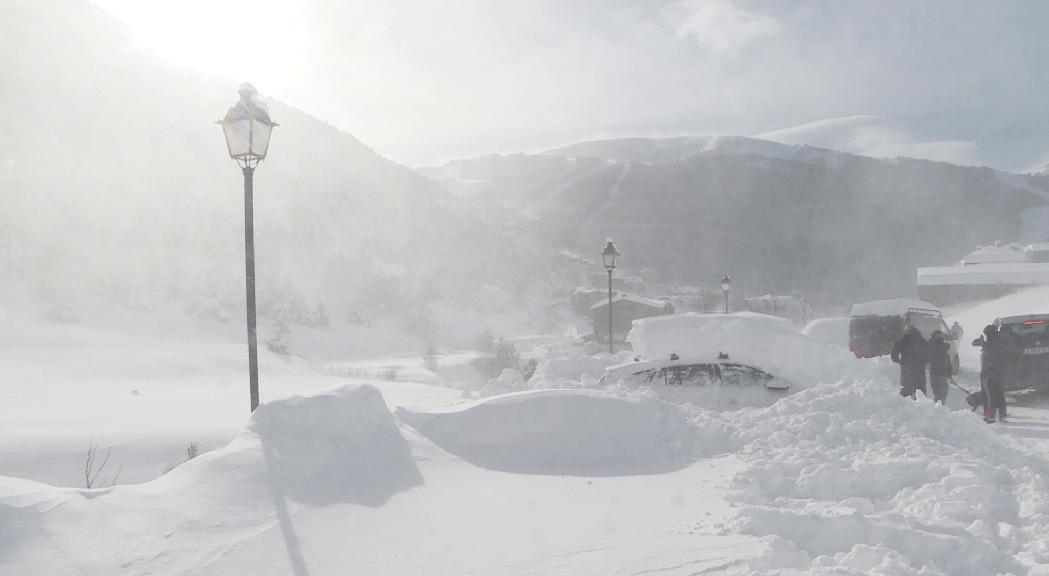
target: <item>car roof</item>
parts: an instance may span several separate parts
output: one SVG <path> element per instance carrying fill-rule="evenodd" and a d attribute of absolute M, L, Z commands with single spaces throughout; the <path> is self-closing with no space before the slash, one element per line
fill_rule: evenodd
<path fill-rule="evenodd" d="M 763 367 L 747 362 L 738 361 L 731 358 L 681 358 L 674 360 L 668 359 L 646 360 L 610 366 L 606 368 L 606 374 L 623 371 L 633 374 L 639 373 L 646 370 L 677 366 L 706 365 L 716 364 L 723 365 L 738 365 L 753 368 L 771 374 L 769 370 Z"/>
<path fill-rule="evenodd" d="M 1049 314 L 1030 314 L 1026 315 L 1023 315 L 1004 317 L 996 319 L 996 324 L 1001 325 L 1009 325 L 1018 324 L 1029 321 L 1045 321 L 1049 322 Z"/>

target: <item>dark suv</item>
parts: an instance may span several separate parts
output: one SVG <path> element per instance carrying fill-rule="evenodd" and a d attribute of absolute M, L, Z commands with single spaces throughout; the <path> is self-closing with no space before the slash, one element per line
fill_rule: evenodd
<path fill-rule="evenodd" d="M 996 319 L 995 324 L 999 329 L 1004 349 L 1003 356 L 1003 376 L 1005 389 L 1011 391 L 1033 388 L 1043 390 L 1049 390 L 1049 314 L 1005 317 Z"/>

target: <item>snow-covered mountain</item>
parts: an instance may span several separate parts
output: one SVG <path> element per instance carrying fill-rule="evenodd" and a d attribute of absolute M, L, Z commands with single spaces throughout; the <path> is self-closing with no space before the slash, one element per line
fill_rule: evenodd
<path fill-rule="evenodd" d="M 856 115 L 826 119 L 760 134 L 756 138 L 788 144 L 802 144 L 833 149 L 855 154 L 879 158 L 907 157 L 967 165 L 975 165 L 979 156 L 974 143 L 961 140 L 925 140 L 917 137 L 904 127 L 880 117 L 869 115 Z"/>
<path fill-rule="evenodd" d="M 539 154 L 493 155 L 455 161 L 424 172 L 453 190 L 471 194 L 478 202 L 513 207 L 547 228 L 545 235 L 580 253 L 598 252 L 606 235 L 615 238 L 628 270 L 650 269 L 670 280 L 714 285 L 723 273 L 731 273 L 740 288 L 752 294 L 797 291 L 842 304 L 866 297 L 909 295 L 914 292 L 914 272 L 918 266 L 957 260 L 960 248 L 1021 237 L 1021 213 L 1046 203 L 1049 187 L 1044 179 L 981 168 L 905 158 L 877 159 L 821 148 L 742 137 L 693 136 L 664 139 L 631 138 L 580 143 Z"/>

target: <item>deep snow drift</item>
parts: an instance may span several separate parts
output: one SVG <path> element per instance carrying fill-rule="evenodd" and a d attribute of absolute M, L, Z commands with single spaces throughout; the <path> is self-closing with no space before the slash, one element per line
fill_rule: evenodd
<path fill-rule="evenodd" d="M 397 415 L 443 449 L 479 466 L 517 473 L 596 476 L 650 474 L 662 473 L 683 468 L 694 459 L 691 426 L 683 409 L 648 397 L 625 399 L 603 392 L 586 390 L 547 390 L 515 393 L 474 402 L 433 413 L 420 413 L 398 408 Z"/>
<path fill-rule="evenodd" d="M 765 408 L 720 412 L 666 405 L 652 398 L 620 398 L 594 391 L 552 390 L 499 396 L 445 408 L 398 410 L 396 420 L 376 387 L 353 386 L 305 398 L 296 397 L 263 405 L 231 445 L 191 460 L 154 482 L 89 492 L 0 477 L 0 573 L 182 574 L 206 567 L 209 573 L 287 574 L 326 573 L 357 567 L 393 574 L 466 572 L 508 574 L 531 570 L 550 574 L 627 573 L 622 566 L 684 574 L 703 569 L 720 574 L 908 574 L 920 575 L 1037 574 L 1049 560 L 1049 462 L 974 414 L 903 399 L 886 380 L 819 384 Z M 611 502 L 631 502 L 630 526 L 608 532 L 585 527 L 609 514 Z M 486 545 L 443 558 L 437 549 L 471 533 Z M 520 540 L 522 525 L 553 538 L 539 543 Z M 478 514 L 492 535 L 488 540 L 476 533 Z M 517 530 L 506 542 L 505 523 Z M 701 486 L 717 478 L 722 488 Z M 660 500 L 677 502 L 664 512 Z"/>

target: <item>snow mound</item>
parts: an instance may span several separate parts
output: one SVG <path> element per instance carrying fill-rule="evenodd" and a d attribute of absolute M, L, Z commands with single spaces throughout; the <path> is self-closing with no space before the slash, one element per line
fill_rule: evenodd
<path fill-rule="evenodd" d="M 646 397 L 628 399 L 592 390 L 540 390 L 503 395 L 461 405 L 442 412 L 421 413 L 398 408 L 397 415 L 441 448 L 477 466 L 515 473 L 561 475 L 609 476 L 662 473 L 683 468 L 693 460 L 693 430 L 687 413 L 680 408 Z"/>
<path fill-rule="evenodd" d="M 851 317 L 827 317 L 813 320 L 806 325 L 800 333 L 819 343 L 847 347 L 849 346 L 849 329 Z"/>
<path fill-rule="evenodd" d="M 1025 567 L 1049 563 L 1049 464 L 1018 449 L 969 411 L 951 411 L 928 402 L 902 399 L 892 388 L 869 382 L 821 385 L 785 399 L 766 409 L 737 412 L 733 421 L 743 457 L 752 465 L 737 476 L 738 516 L 725 529 L 760 536 L 780 535 L 811 558 L 811 564 L 803 562 L 778 567 L 800 569 L 813 574 L 920 574 L 924 576 L 964 574 L 1028 573 Z"/>
<path fill-rule="evenodd" d="M 676 354 L 683 360 L 717 359 L 719 353 L 727 353 L 730 359 L 755 366 L 786 380 L 796 387 L 806 387 L 820 383 L 836 382 L 847 376 L 876 378 L 869 366 L 858 360 L 846 348 L 819 343 L 796 332 L 789 325 L 758 314 L 686 314 L 648 318 L 635 321 L 628 338 L 634 350 L 645 359 L 670 358 L 670 354 Z"/>
<path fill-rule="evenodd" d="M 257 436 L 270 482 L 282 488 L 292 499 L 309 504 L 323 504 L 347 502 L 376 506 L 386 501 L 392 494 L 419 484 L 422 480 L 410 450 L 380 392 L 370 385 L 350 386 L 308 397 L 293 397 L 261 405 L 252 416 L 245 434 Z"/>

